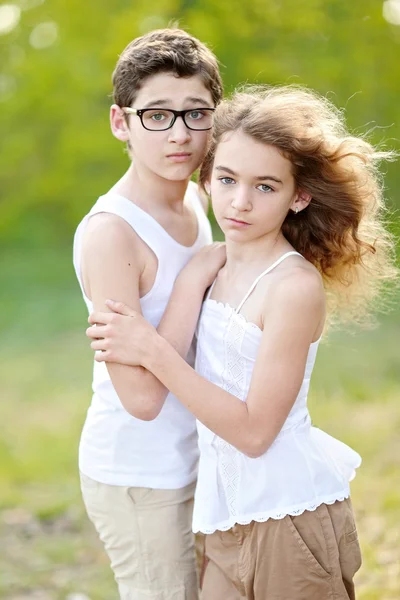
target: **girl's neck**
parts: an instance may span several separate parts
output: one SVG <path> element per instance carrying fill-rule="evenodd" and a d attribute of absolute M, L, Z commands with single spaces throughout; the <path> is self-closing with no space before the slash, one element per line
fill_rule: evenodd
<path fill-rule="evenodd" d="M 238 277 L 244 274 L 254 274 L 255 277 L 286 252 L 294 250 L 284 237 L 280 230 L 279 232 L 245 243 L 239 243 L 226 239 L 226 245 L 227 259 L 224 269 L 229 280 Z"/>

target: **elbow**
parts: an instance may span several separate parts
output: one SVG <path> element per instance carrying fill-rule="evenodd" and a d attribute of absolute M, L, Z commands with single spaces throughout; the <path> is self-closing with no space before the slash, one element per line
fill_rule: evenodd
<path fill-rule="evenodd" d="M 258 458 L 265 454 L 269 448 L 271 444 L 269 440 L 265 439 L 259 439 L 252 437 L 254 438 L 249 439 L 246 444 L 242 451 L 247 457 L 254 459 Z"/>
<path fill-rule="evenodd" d="M 139 410 L 132 410 L 128 411 L 130 414 L 138 419 L 145 421 L 152 421 L 159 415 L 160 411 L 158 410 L 141 409 Z"/>
<path fill-rule="evenodd" d="M 127 412 L 132 416 L 140 420 L 145 421 L 152 421 L 157 418 L 160 413 L 162 406 L 163 405 L 152 401 L 150 397 L 144 397 L 143 401 L 137 402 L 138 398 L 135 398 L 136 402 L 132 404 L 131 398 L 129 403 L 124 403 L 124 407 Z"/>

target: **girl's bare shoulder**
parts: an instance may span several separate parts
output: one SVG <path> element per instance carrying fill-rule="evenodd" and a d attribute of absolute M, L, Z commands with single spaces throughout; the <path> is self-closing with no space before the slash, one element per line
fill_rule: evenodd
<path fill-rule="evenodd" d="M 271 274 L 272 276 L 268 284 L 268 296 L 269 302 L 274 301 L 291 305 L 296 305 L 303 301 L 308 304 L 323 306 L 325 303 L 325 294 L 322 276 L 314 265 L 305 259 L 299 256 L 294 256 L 282 262 Z"/>

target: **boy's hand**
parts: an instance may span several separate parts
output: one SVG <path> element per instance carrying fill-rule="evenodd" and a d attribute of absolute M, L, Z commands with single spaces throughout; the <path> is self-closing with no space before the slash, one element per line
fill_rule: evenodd
<path fill-rule="evenodd" d="M 203 292 L 212 284 L 216 277 L 218 272 L 222 268 L 226 261 L 226 245 L 222 242 L 216 242 L 202 248 L 188 263 L 180 273 L 179 278 L 195 285 L 200 285 Z"/>
<path fill-rule="evenodd" d="M 95 360 L 99 362 L 111 362 L 133 366 L 145 366 L 146 360 L 154 350 L 156 339 L 158 335 L 156 329 L 144 319 L 142 315 L 132 309 L 124 303 L 107 300 L 106 304 L 112 312 L 91 312 L 88 321 L 93 325 L 86 330 L 86 335 L 94 340 L 91 344 L 91 348 L 96 351 Z"/>

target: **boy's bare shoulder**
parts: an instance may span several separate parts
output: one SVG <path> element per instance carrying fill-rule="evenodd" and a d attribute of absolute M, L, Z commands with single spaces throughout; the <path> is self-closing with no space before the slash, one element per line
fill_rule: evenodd
<path fill-rule="evenodd" d="M 96 214 L 90 217 L 85 230 L 83 240 L 83 249 L 84 253 L 108 254 L 106 253 L 114 254 L 120 252 L 136 252 L 139 248 L 139 238 L 130 225 L 122 218 L 114 214 L 105 212 Z"/>

